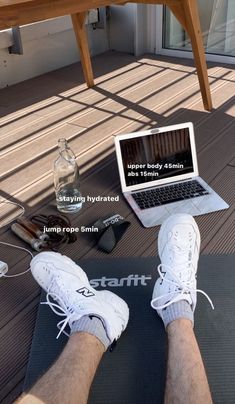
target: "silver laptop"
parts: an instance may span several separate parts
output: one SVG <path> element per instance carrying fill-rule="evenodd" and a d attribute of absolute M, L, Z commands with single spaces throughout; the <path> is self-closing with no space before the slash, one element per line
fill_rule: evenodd
<path fill-rule="evenodd" d="M 217 194 L 207 184 L 203 179 L 199 177 L 194 134 L 193 123 L 185 123 L 181 124 L 139 132 L 115 136 L 115 143 L 122 190 L 124 196 L 132 208 L 139 219 L 145 227 L 150 227 L 161 224 L 170 214 L 177 213 L 187 213 L 195 216 L 219 210 L 227 209 L 229 205 Z"/>

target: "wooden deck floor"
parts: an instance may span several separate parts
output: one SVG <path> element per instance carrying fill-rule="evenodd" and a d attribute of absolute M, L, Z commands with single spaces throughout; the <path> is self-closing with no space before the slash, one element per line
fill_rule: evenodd
<path fill-rule="evenodd" d="M 24 205 L 27 216 L 37 213 L 55 213 L 52 165 L 57 153 L 57 139 L 65 136 L 77 156 L 82 176 L 82 194 L 120 196 L 120 201 L 116 203 L 87 203 L 79 215 L 72 218 L 73 226 L 89 225 L 99 217 L 114 212 L 120 213 L 132 223 L 125 236 L 110 256 L 98 251 L 93 240 L 86 235 L 79 234 L 79 241 L 60 250 L 74 259 L 95 257 L 99 258 L 123 256 L 147 256 L 156 254 L 156 238 L 159 228 L 144 229 L 121 197 L 119 180 L 114 150 L 113 137 L 118 134 L 169 124 L 190 121 L 194 122 L 200 175 L 231 205 L 228 210 L 201 216 L 196 219 L 202 234 L 202 253 L 209 254 L 224 253 L 229 254 L 235 251 L 234 234 L 235 168 L 234 146 L 235 118 L 235 72 L 232 66 L 210 64 L 208 70 L 214 108 L 210 113 L 204 112 L 193 62 L 179 59 L 148 56 L 137 59 L 127 54 L 110 53 L 93 58 L 96 86 L 88 90 L 84 84 L 80 64 L 73 65 L 0 91 L 0 125 L 1 151 L 0 162 L 1 184 L 1 196 Z M 39 289 L 29 273 L 18 278 L 0 280 L 0 402 L 8 404 L 20 394 L 25 373 L 38 303 Z M 11 274 L 19 273 L 29 267 L 29 256 L 25 253 L 0 244 L 0 259 L 9 263 Z M 9 230 L 9 226 L 3 226 L 1 230 L 0 240 L 24 246 Z M 10 205 L 1 204 L 1 227 L 15 214 Z"/>

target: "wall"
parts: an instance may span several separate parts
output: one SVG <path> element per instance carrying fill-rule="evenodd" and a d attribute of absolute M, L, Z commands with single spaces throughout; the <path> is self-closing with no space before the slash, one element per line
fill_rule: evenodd
<path fill-rule="evenodd" d="M 37 23 L 22 27 L 21 30 L 24 54 L 22 55 L 9 55 L 8 47 L 13 44 L 11 30 L 0 32 L 0 88 L 22 81 L 79 61 L 79 54 L 72 26 L 70 17 L 64 17 Z M 93 30 L 92 26 L 89 24 L 88 29 L 90 49 L 91 55 L 94 55 L 105 52 L 108 48 L 108 43 L 106 26 L 102 29 Z"/>
<path fill-rule="evenodd" d="M 109 7 L 108 31 L 109 43 L 109 48 L 113 50 L 125 52 L 133 54 L 134 52 L 134 41 L 135 19 L 135 14 L 136 4 L 127 4 L 123 6 L 113 6 Z"/>
<path fill-rule="evenodd" d="M 13 44 L 12 34 L 10 30 L 0 32 L 0 89 L 8 86 L 79 61 L 79 54 L 72 26 L 70 17 L 62 17 L 33 24 L 21 27 L 21 33 L 23 45 L 23 55 L 17 55 L 9 54 L 8 47 Z M 112 50 L 130 53 L 132 54 L 136 52 L 135 40 L 136 18 L 136 4 L 127 4 L 124 6 L 112 6 L 101 9 L 101 24 L 102 28 L 93 29 L 91 25 L 88 25 L 88 30 L 90 50 L 91 55 L 96 55 L 104 52 L 110 49 Z M 106 22 L 106 12 L 108 17 Z"/>

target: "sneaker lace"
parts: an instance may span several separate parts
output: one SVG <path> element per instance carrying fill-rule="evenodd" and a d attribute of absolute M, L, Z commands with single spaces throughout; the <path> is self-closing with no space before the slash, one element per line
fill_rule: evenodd
<path fill-rule="evenodd" d="M 155 309 L 163 309 L 167 307 L 173 303 L 179 300 L 179 296 L 183 296 L 184 294 L 199 293 L 203 294 L 207 299 L 214 310 L 214 306 L 209 296 L 203 290 L 196 288 L 196 289 L 192 287 L 192 280 L 195 275 L 196 270 L 195 269 L 192 260 L 187 260 L 186 262 L 182 262 L 177 264 L 177 269 L 181 274 L 190 272 L 190 275 L 186 277 L 188 279 L 184 279 L 183 275 L 181 279 L 177 274 L 176 271 L 171 267 L 167 265 L 163 264 L 158 265 L 158 272 L 163 281 L 175 286 L 172 291 L 160 296 L 153 299 L 152 304 L 158 301 L 175 294 L 176 290 L 180 291 L 180 294 L 173 297 L 166 303 L 162 305 L 157 306 L 153 305 Z M 187 248 L 180 248 L 174 245 L 172 249 L 173 249 L 176 254 L 180 256 L 180 255 L 185 256 L 188 250 Z M 163 270 L 166 269 L 166 271 Z"/>
<path fill-rule="evenodd" d="M 51 290 L 53 285 L 54 292 L 49 291 L 46 296 L 46 301 L 41 303 L 43 305 L 48 305 L 54 313 L 65 318 L 57 323 L 57 328 L 60 330 L 56 338 L 57 339 L 59 338 L 62 332 L 69 337 L 69 334 L 65 330 L 66 326 L 73 320 L 75 311 L 71 302 L 71 296 L 69 299 L 69 294 L 67 290 L 63 288 L 63 300 L 61 297 L 61 287 L 58 282 L 59 281 L 54 280 L 54 281 L 51 285 Z M 76 320 L 83 316 L 76 316 Z M 54 301 L 50 300 L 53 299 Z M 58 292 L 55 291 L 58 290 Z"/>

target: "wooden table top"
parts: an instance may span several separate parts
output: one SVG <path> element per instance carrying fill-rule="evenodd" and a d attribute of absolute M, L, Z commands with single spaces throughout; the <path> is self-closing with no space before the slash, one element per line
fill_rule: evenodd
<path fill-rule="evenodd" d="M 0 0 L 0 7 L 1 11 L 0 16 L 0 30 L 7 29 L 19 25 L 23 25 L 66 15 L 76 14 L 77 13 L 86 11 L 93 8 L 96 8 L 113 4 L 121 4 L 126 3 L 122 0 Z"/>
<path fill-rule="evenodd" d="M 75 3 L 81 7 L 86 6 L 86 9 L 94 8 L 102 6 L 102 5 L 123 4 L 130 2 L 138 3 L 138 2 L 142 3 L 157 4 L 165 4 L 170 3 L 172 4 L 181 2 L 183 0 L 131 0 L 127 1 L 123 0 L 72 0 L 74 1 L 66 0 L 0 0 L 0 7 L 13 7 L 16 5 L 22 5 L 25 3 L 32 3 L 35 5 L 47 4 L 52 3 L 55 7 L 56 3 Z"/>
<path fill-rule="evenodd" d="M 86 9 L 95 8 L 103 5 L 107 5 L 125 3 L 125 1 L 123 0 L 71 0 L 39 0 L 0 0 L 0 7 L 10 7 L 14 8 L 14 6 L 21 5 L 25 5 L 25 3 L 30 3 L 36 6 L 41 5 L 46 5 L 51 3 L 54 6 L 61 3 L 66 3 L 71 4 L 73 3 L 78 5 L 78 7 L 86 7 Z"/>

